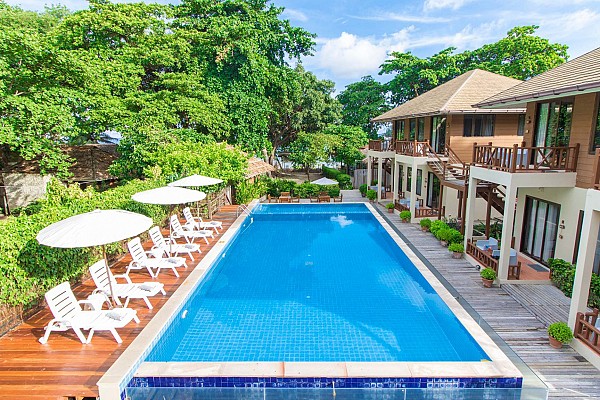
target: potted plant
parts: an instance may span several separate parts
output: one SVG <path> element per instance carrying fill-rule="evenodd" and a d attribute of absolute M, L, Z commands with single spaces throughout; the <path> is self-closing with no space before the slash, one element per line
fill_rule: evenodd
<path fill-rule="evenodd" d="M 386 204 L 386 207 L 388 211 L 388 213 L 393 213 L 394 209 L 395 208 L 394 203 L 391 202 Z"/>
<path fill-rule="evenodd" d="M 400 219 L 405 223 L 409 222 L 411 219 L 411 215 L 410 211 L 406 210 L 405 210 L 401 212 L 400 213 Z"/>
<path fill-rule="evenodd" d="M 371 201 L 369 202 L 373 202 L 375 201 L 377 197 L 377 193 L 375 190 L 369 189 L 366 193 L 366 197 Z"/>
<path fill-rule="evenodd" d="M 439 229 L 435 234 L 434 234 L 437 239 L 440 240 L 440 244 L 445 247 L 447 247 L 449 243 L 449 239 L 451 235 L 451 228 L 446 227 L 446 228 Z"/>
<path fill-rule="evenodd" d="M 453 254 L 452 253 L 453 258 L 459 259 L 462 258 L 464 252 L 464 248 L 463 244 L 459 243 L 451 243 L 448 248 L 448 250 L 452 252 Z"/>
<path fill-rule="evenodd" d="M 419 223 L 423 232 L 427 232 L 430 229 L 432 222 L 430 219 L 426 218 L 423 218 Z"/>
<path fill-rule="evenodd" d="M 569 343 L 573 338 L 573 333 L 569 327 L 565 322 L 556 322 L 549 325 L 548 329 L 549 341 L 551 346 L 558 349 L 562 347 L 564 343 Z"/>
<path fill-rule="evenodd" d="M 483 285 L 484 287 L 488 287 L 488 288 L 492 287 L 492 283 L 496 278 L 496 273 L 493 269 L 489 268 L 485 268 L 480 271 L 480 275 L 482 279 Z"/>
<path fill-rule="evenodd" d="M 359 192 L 360 192 L 362 197 L 365 197 L 367 192 L 368 186 L 367 184 L 363 184 L 359 186 Z"/>

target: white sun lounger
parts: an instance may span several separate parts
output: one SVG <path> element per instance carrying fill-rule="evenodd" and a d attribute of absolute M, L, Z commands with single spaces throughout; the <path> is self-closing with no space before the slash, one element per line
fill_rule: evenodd
<path fill-rule="evenodd" d="M 218 234 L 220 228 L 222 231 L 222 222 L 218 221 L 203 221 L 202 217 L 198 216 L 199 217 L 194 217 L 191 212 L 189 207 L 183 208 L 183 213 L 186 220 L 185 226 L 189 227 L 196 230 L 213 229 L 216 234 Z"/>
<path fill-rule="evenodd" d="M 111 295 L 111 285 L 112 287 L 112 294 L 114 294 L 114 301 L 120 305 L 120 298 L 125 298 L 124 307 L 127 307 L 131 299 L 143 299 L 149 309 L 154 309 L 148 298 L 158 294 L 159 292 L 165 295 L 164 284 L 157 282 L 132 283 L 128 275 L 113 275 L 111 271 L 107 270 L 104 258 L 89 267 L 90 273 L 98 291 L 110 297 Z M 117 283 L 117 278 L 125 279 L 127 283 Z"/>
<path fill-rule="evenodd" d="M 123 342 L 115 329 L 125 327 L 132 320 L 139 324 L 139 319 L 136 314 L 135 310 L 128 308 L 117 308 L 110 310 L 82 311 L 80 303 L 76 299 L 70 287 L 69 282 L 64 282 L 59 285 L 49 290 L 45 296 L 46 301 L 54 317 L 45 328 L 46 332 L 39 342 L 43 344 L 47 343 L 50 333 L 56 331 L 66 331 L 72 328 L 80 340 L 83 344 L 90 343 L 95 331 L 110 331 L 118 344 Z M 90 330 L 89 334 L 87 338 L 83 335 L 82 330 Z"/>
<path fill-rule="evenodd" d="M 187 229 L 181 225 L 177 216 L 178 215 L 171 215 L 170 222 L 174 238 L 183 238 L 189 243 L 193 243 L 195 239 L 201 238 L 205 240 L 206 244 L 209 244 L 208 238 L 214 238 L 212 231 L 206 230 L 197 230 Z"/>
<path fill-rule="evenodd" d="M 139 269 L 146 268 L 150 275 L 154 278 L 156 278 L 162 269 L 171 269 L 176 277 L 180 277 L 176 269 L 176 268 L 182 266 L 187 268 L 187 263 L 183 257 L 173 257 L 163 258 L 161 251 L 148 252 L 156 258 L 149 258 L 142 246 L 139 237 L 137 237 L 128 242 L 128 246 L 132 259 L 127 268 L 126 275 L 128 275 L 131 269 Z M 154 268 L 157 273 L 153 273 Z"/>
<path fill-rule="evenodd" d="M 158 225 L 149 230 L 149 234 L 152 240 L 154 245 L 150 251 L 157 250 L 162 251 L 165 255 L 169 256 L 169 253 L 177 255 L 184 253 L 188 254 L 192 261 L 194 261 L 194 256 L 193 258 L 192 252 L 196 252 L 201 253 L 200 245 L 192 243 L 179 244 L 174 241 L 169 245 L 163 236 Z"/>

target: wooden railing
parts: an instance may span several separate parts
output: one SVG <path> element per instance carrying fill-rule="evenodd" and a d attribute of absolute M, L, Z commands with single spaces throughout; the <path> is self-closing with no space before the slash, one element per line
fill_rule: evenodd
<path fill-rule="evenodd" d="M 592 184 L 592 187 L 597 190 L 600 190 L 600 148 L 598 148 L 595 153 L 594 164 L 594 180 Z"/>
<path fill-rule="evenodd" d="M 439 209 L 435 208 L 423 207 L 423 199 L 418 199 L 418 203 L 419 207 L 415 209 L 415 218 L 436 217 L 439 215 Z M 400 203 L 399 200 L 396 200 L 395 205 L 395 209 L 401 212 L 404 211 L 410 211 L 410 207 L 405 204 Z M 442 212 L 441 216 L 445 214 L 445 207 L 442 207 Z"/>
<path fill-rule="evenodd" d="M 466 253 L 470 255 L 485 268 L 492 268 L 497 274 L 498 268 L 498 260 L 492 257 L 490 253 L 477 247 L 473 241 L 469 239 L 467 243 Z"/>
<path fill-rule="evenodd" d="M 597 353 L 600 354 L 600 346 L 599 342 L 600 334 L 600 330 L 595 325 L 598 315 L 598 309 L 594 309 L 592 312 L 585 313 L 577 312 L 574 333 L 575 338 L 579 339 Z"/>
<path fill-rule="evenodd" d="M 427 141 L 421 142 L 417 141 L 397 140 L 395 144 L 395 149 L 397 154 L 405 155 L 409 156 L 418 157 L 426 157 L 430 154 L 431 149 Z"/>
<path fill-rule="evenodd" d="M 573 147 L 521 147 L 515 144 L 513 147 L 504 147 L 494 146 L 490 143 L 486 145 L 478 145 L 475 143 L 473 147 L 473 165 L 512 173 L 517 172 L 529 172 L 562 171 L 575 172 L 577 168 L 577 162 L 580 144 Z"/>
<path fill-rule="evenodd" d="M 389 139 L 385 140 L 369 140 L 369 150 L 378 151 L 394 151 L 394 147 L 392 141 Z"/>
<path fill-rule="evenodd" d="M 369 150 L 380 151 L 381 151 L 382 145 L 382 140 L 369 140 Z"/>

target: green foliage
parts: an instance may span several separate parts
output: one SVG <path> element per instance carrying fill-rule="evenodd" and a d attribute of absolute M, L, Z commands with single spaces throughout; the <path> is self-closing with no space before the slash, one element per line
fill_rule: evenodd
<path fill-rule="evenodd" d="M 236 185 L 235 199 L 237 204 L 249 204 L 252 200 L 261 198 L 263 196 L 267 193 L 267 182 L 260 178 L 257 182 L 251 182 L 244 180 L 240 182 Z"/>
<path fill-rule="evenodd" d="M 333 150 L 336 159 L 343 162 L 347 166 L 347 170 L 350 165 L 354 165 L 358 161 L 362 160 L 364 157 L 360 150 L 363 147 L 368 144 L 368 138 L 366 133 L 360 128 L 346 125 L 329 125 L 325 130 L 324 128 L 323 133 L 331 135 L 337 138 L 336 144 Z"/>
<path fill-rule="evenodd" d="M 401 104 L 442 84 L 470 70 L 477 68 L 518 79 L 525 80 L 555 67 L 567 60 L 567 46 L 550 42 L 546 39 L 534 35 L 538 25 L 516 27 L 507 32 L 507 36 L 495 43 L 487 44 L 476 50 L 454 54 L 456 48 L 451 47 L 424 59 L 419 58 L 411 53 L 392 52 L 392 57 L 384 62 L 381 68 L 380 74 L 396 74 L 388 84 L 391 95 L 392 103 L 396 105 Z"/>
<path fill-rule="evenodd" d="M 41 229 L 53 223 L 74 215 L 98 209 L 122 209 L 147 215 L 157 224 L 166 220 L 168 209 L 164 207 L 144 204 L 133 201 L 131 197 L 134 193 L 164 185 L 164 181 L 151 180 L 143 181 L 134 180 L 122 186 L 102 192 L 97 192 L 91 187 L 83 191 L 76 185 L 67 187 L 53 179 L 49 184 L 46 198 L 28 208 L 30 213 L 24 212 L 17 216 L 11 216 L 0 223 L 3 233 L 0 237 L 0 304 L 16 305 L 21 304 L 26 306 L 36 302 L 50 288 L 63 281 L 78 279 L 94 259 L 98 259 L 100 255 L 98 248 L 66 249 L 52 248 L 40 245 L 35 238 Z M 122 247 L 117 243 L 105 247 L 110 258 L 123 252 Z"/>
<path fill-rule="evenodd" d="M 320 133 L 312 133 L 300 132 L 295 141 L 290 144 L 289 149 L 290 153 L 288 157 L 293 164 L 298 167 L 303 167 L 308 172 L 310 168 L 319 162 L 325 162 L 330 159 L 334 149 L 338 144 L 339 140 L 336 136 Z"/>
<path fill-rule="evenodd" d="M 548 266 L 551 271 L 551 278 L 553 282 L 566 296 L 571 297 L 573 289 L 576 268 L 573 264 L 561 259 L 551 259 L 548 260 Z M 592 273 L 588 298 L 588 306 L 594 308 L 600 308 L 600 276 Z"/>
<path fill-rule="evenodd" d="M 430 227 L 430 231 L 437 239 L 437 232 L 442 229 L 447 229 L 449 228 L 447 224 L 444 221 L 440 220 L 436 220 L 432 222 L 431 223 Z"/>
<path fill-rule="evenodd" d="M 367 184 L 363 184 L 359 186 L 359 191 L 362 195 L 366 195 L 367 189 L 368 189 L 368 185 Z"/>
<path fill-rule="evenodd" d="M 374 201 L 377 197 L 377 192 L 374 190 L 370 189 L 366 191 L 366 196 L 370 201 Z"/>
<path fill-rule="evenodd" d="M 434 232 L 432 231 L 434 235 L 438 240 L 448 242 L 448 238 L 450 237 L 451 233 L 451 228 L 447 227 L 442 227 Z"/>
<path fill-rule="evenodd" d="M 386 206 L 387 209 L 394 209 L 395 207 L 394 203 L 390 202 L 391 203 L 387 203 Z"/>
<path fill-rule="evenodd" d="M 401 210 L 399 217 L 400 215 L 400 219 L 404 221 L 410 221 L 411 217 L 411 215 L 410 211 L 406 210 L 402 211 Z"/>
<path fill-rule="evenodd" d="M 419 223 L 422 228 L 430 229 L 432 224 L 432 223 L 431 219 L 425 218 L 423 219 L 421 219 Z"/>
<path fill-rule="evenodd" d="M 340 171 L 334 168 L 326 167 L 328 166 L 323 165 L 322 168 L 322 172 L 324 176 L 330 179 L 335 179 L 336 181 L 338 177 L 341 173 Z"/>
<path fill-rule="evenodd" d="M 480 276 L 484 279 L 491 280 L 495 280 L 496 278 L 496 272 L 491 268 L 485 268 L 480 271 Z"/>
<path fill-rule="evenodd" d="M 304 198 L 316 197 L 322 189 L 321 185 L 313 184 L 309 182 L 305 182 L 301 184 L 296 186 L 294 190 L 294 194 L 299 197 Z"/>
<path fill-rule="evenodd" d="M 346 86 L 346 88 L 336 97 L 342 105 L 342 123 L 349 126 L 359 127 L 371 138 L 376 138 L 378 131 L 382 124 L 372 123 L 371 119 L 389 110 L 386 97 L 387 89 L 385 85 L 378 82 L 370 76 L 365 76 L 359 81 Z"/>
<path fill-rule="evenodd" d="M 555 322 L 549 325 L 548 330 L 548 335 L 554 338 L 560 342 L 564 344 L 569 343 L 573 338 L 573 333 L 567 323 L 560 321 L 562 322 Z"/>
<path fill-rule="evenodd" d="M 294 180 L 278 179 L 270 179 L 266 178 L 265 181 L 267 194 L 276 197 L 280 196 L 281 192 L 295 192 L 297 184 Z"/>
<path fill-rule="evenodd" d="M 462 243 L 452 243 L 448 246 L 448 250 L 452 252 L 460 253 L 464 253 L 464 247 Z"/>
<path fill-rule="evenodd" d="M 449 233 L 448 233 L 446 238 L 448 242 L 448 243 L 452 244 L 453 243 L 462 243 L 464 238 L 460 231 L 451 228 Z"/>
<path fill-rule="evenodd" d="M 330 197 L 338 197 L 340 194 L 340 189 L 338 185 L 328 185 L 326 186 L 325 187 L 326 191 Z"/>
<path fill-rule="evenodd" d="M 350 175 L 344 174 L 342 173 L 338 175 L 336 179 L 339 183 L 339 188 L 342 189 L 346 190 L 351 189 L 353 188 L 352 183 L 352 179 Z"/>

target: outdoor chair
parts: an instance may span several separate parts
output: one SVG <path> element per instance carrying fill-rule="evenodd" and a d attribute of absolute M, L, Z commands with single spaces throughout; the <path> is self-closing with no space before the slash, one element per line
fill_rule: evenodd
<path fill-rule="evenodd" d="M 477 247 L 482 250 L 485 251 L 489 249 L 493 250 L 497 250 L 498 248 L 498 242 L 496 238 L 491 237 L 486 240 L 478 240 L 476 243 L 476 247 Z"/>
<path fill-rule="evenodd" d="M 170 219 L 172 234 L 174 238 L 184 238 L 187 243 L 193 243 L 195 239 L 201 238 L 205 240 L 206 244 L 209 244 L 208 238 L 214 238 L 212 231 L 206 230 L 193 230 L 182 226 L 177 216 L 178 215 L 172 215 Z"/>
<path fill-rule="evenodd" d="M 344 201 L 342 200 L 343 198 L 343 196 L 340 192 L 340 195 L 338 196 L 333 197 L 333 202 L 340 202 Z"/>
<path fill-rule="evenodd" d="M 87 301 L 78 302 L 71 289 L 69 282 L 64 282 L 49 290 L 45 295 L 46 302 L 52 313 L 54 318 L 50 321 L 46 327 L 44 336 L 39 339 L 39 342 L 43 344 L 47 343 L 50 333 L 56 331 L 65 331 L 72 329 L 82 343 L 86 344 L 91 342 L 93 335 L 96 331 L 110 331 L 118 344 L 123 342 L 116 330 L 125 326 L 132 320 L 139 324 L 139 319 L 136 314 L 135 310 L 128 308 L 116 308 L 109 310 L 99 310 L 85 311 L 81 309 L 81 304 Z M 90 330 L 89 334 L 87 338 L 83 334 L 82 330 Z"/>
<path fill-rule="evenodd" d="M 187 268 L 187 263 L 183 257 L 171 257 L 163 258 L 162 256 L 163 252 L 155 250 L 147 253 L 143 248 L 139 237 L 137 237 L 128 242 L 128 246 L 132 259 L 132 260 L 128 266 L 125 274 L 128 275 L 131 270 L 146 268 L 152 278 L 156 278 L 162 269 L 171 269 L 176 277 L 179 277 L 176 267 L 183 267 Z M 148 253 L 152 255 L 155 258 L 149 258 Z M 154 274 L 152 270 L 157 270 Z"/>
<path fill-rule="evenodd" d="M 319 197 L 317 196 L 310 196 L 310 198 L 309 198 L 311 203 L 317 203 L 319 201 Z"/>
<path fill-rule="evenodd" d="M 111 271 L 106 268 L 106 261 L 102 259 L 89 267 L 89 271 L 97 288 L 96 292 L 100 292 L 109 297 L 114 294 L 113 300 L 119 305 L 121 305 L 120 297 L 125 299 L 123 306 L 127 307 L 131 299 L 143 299 L 149 309 L 154 309 L 148 298 L 158 294 L 159 292 L 166 296 L 163 283 L 157 282 L 132 283 L 131 279 L 126 275 L 113 275 Z M 124 279 L 127 283 L 117 283 L 117 278 Z"/>
<path fill-rule="evenodd" d="M 219 229 L 223 230 L 222 222 L 218 221 L 203 221 L 202 217 L 198 216 L 197 218 L 193 216 L 189 207 L 185 207 L 183 210 L 183 213 L 186 220 L 186 226 L 190 226 L 194 229 L 198 230 L 202 230 L 212 228 L 217 235 L 219 233 Z"/>
<path fill-rule="evenodd" d="M 149 234 L 152 241 L 154 245 L 150 251 L 157 250 L 163 251 L 165 255 L 170 256 L 170 254 L 178 255 L 183 253 L 187 253 L 192 261 L 194 261 L 194 256 L 193 258 L 192 252 L 202 253 L 199 244 L 187 243 L 182 244 L 176 243 L 174 239 L 170 239 L 170 243 L 167 242 L 163 236 L 158 225 L 149 230 Z"/>

